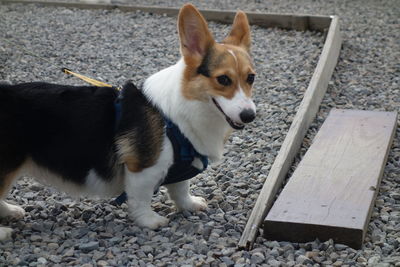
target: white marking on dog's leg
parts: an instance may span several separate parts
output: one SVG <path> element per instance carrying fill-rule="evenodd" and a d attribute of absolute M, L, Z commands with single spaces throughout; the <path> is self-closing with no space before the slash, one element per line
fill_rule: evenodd
<path fill-rule="evenodd" d="M 130 210 L 130 214 L 135 223 L 143 227 L 147 227 L 151 229 L 155 229 L 165 225 L 168 223 L 168 219 L 159 215 L 151 209 L 151 200 L 154 193 L 161 181 L 166 175 L 169 167 L 172 163 L 173 157 L 173 153 L 172 146 L 169 140 L 165 140 L 164 147 L 156 164 L 138 173 L 134 173 L 125 168 L 125 174 L 126 172 L 125 181 L 126 191 L 128 198 L 128 205 Z"/>
<path fill-rule="evenodd" d="M 12 236 L 12 229 L 7 227 L 0 227 L 0 241 L 3 241 L 11 238 Z"/>
<path fill-rule="evenodd" d="M 133 173 L 128 174 L 126 178 L 126 190 L 128 197 L 128 204 L 131 216 L 135 223 L 142 227 L 147 227 L 151 229 L 155 229 L 162 226 L 166 225 L 168 223 L 168 219 L 159 215 L 151 209 L 151 200 L 156 186 L 158 182 L 154 177 L 151 170 L 147 169 L 137 174 Z M 129 171 L 126 169 L 127 173 Z"/>
<path fill-rule="evenodd" d="M 169 196 L 174 202 L 178 210 L 181 211 L 186 210 L 191 211 L 195 211 L 204 210 L 207 208 L 207 204 L 204 198 L 190 195 L 189 188 L 190 183 L 188 179 L 184 181 L 172 184 L 164 185 L 167 187 Z"/>
<path fill-rule="evenodd" d="M 0 218 L 4 218 L 7 217 L 12 218 L 19 219 L 23 218 L 25 214 L 25 210 L 22 208 L 16 205 L 10 204 L 2 200 L 0 200 Z"/>

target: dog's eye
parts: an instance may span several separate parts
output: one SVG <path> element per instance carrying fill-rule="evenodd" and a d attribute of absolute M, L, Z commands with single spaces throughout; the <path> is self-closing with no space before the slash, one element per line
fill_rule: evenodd
<path fill-rule="evenodd" d="M 224 86 L 228 86 L 231 85 L 232 82 L 230 78 L 226 75 L 221 75 L 217 77 L 217 81 L 222 85 Z"/>
<path fill-rule="evenodd" d="M 254 82 L 255 76 L 255 74 L 248 74 L 248 76 L 246 80 L 246 82 L 250 84 L 251 86 Z"/>

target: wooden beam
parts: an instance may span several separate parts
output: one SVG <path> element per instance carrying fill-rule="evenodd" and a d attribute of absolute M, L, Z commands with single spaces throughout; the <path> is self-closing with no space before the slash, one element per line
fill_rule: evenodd
<path fill-rule="evenodd" d="M 268 13 L 259 13 L 246 11 L 250 24 L 266 27 L 276 27 L 291 30 L 302 30 L 300 31 L 311 30 L 322 31 L 329 27 L 331 20 L 330 16 L 305 15 Z M 57 2 L 34 0 L 0 0 L 1 3 L 8 4 L 12 3 L 39 4 L 45 6 L 50 6 L 74 8 L 87 9 L 105 9 L 109 10 L 114 9 L 118 9 L 124 12 L 131 12 L 140 11 L 157 14 L 164 14 L 168 16 L 176 16 L 179 12 L 179 8 L 175 8 L 152 6 L 115 5 L 82 3 L 76 2 Z M 223 23 L 232 23 L 235 15 L 237 11 L 206 10 L 202 9 L 200 11 L 207 20 Z"/>
<path fill-rule="evenodd" d="M 361 248 L 370 218 L 372 208 L 376 197 L 395 131 L 397 122 L 397 113 L 393 112 L 364 111 L 356 110 L 341 110 L 333 109 L 314 139 L 313 143 L 279 196 L 264 221 L 264 236 L 269 239 L 297 242 L 305 242 L 312 241 L 317 238 L 322 241 L 332 238 L 335 242 L 345 244 L 357 249 Z"/>
<path fill-rule="evenodd" d="M 334 16 L 332 20 L 322 52 L 315 71 L 296 114 L 278 154 L 271 168 L 258 198 L 250 216 L 239 243 L 239 248 L 250 249 L 258 233 L 259 228 L 266 215 L 273 203 L 275 196 L 280 188 L 297 152 L 299 149 L 309 126 L 314 119 L 327 88 L 327 86 L 337 62 L 341 45 L 341 38 L 338 17 Z"/>

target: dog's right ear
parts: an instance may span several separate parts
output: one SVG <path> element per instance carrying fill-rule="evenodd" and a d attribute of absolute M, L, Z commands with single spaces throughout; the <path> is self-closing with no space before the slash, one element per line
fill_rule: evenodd
<path fill-rule="evenodd" d="M 190 66 L 198 66 L 201 62 L 203 58 L 206 54 L 208 49 L 215 43 L 214 39 L 208 28 L 207 23 L 204 18 L 196 8 L 191 4 L 185 4 L 181 9 L 179 13 L 178 22 L 178 29 L 180 40 L 181 52 L 185 60 L 185 63 Z"/>

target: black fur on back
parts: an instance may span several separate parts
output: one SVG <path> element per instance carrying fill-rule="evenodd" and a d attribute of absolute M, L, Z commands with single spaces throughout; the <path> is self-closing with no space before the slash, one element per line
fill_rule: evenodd
<path fill-rule="evenodd" d="M 116 89 L 107 87 L 81 86 L 68 86 L 36 82 L 13 85 L 0 85 L 0 187 L 3 176 L 19 167 L 26 159 L 30 158 L 38 165 L 44 167 L 66 179 L 79 184 L 84 183 L 89 170 L 94 169 L 97 174 L 106 180 L 112 179 L 116 169 L 123 167 L 117 157 L 115 139 L 119 134 L 128 132 L 132 129 L 140 129 L 146 125 L 145 109 L 154 109 L 139 90 L 131 83 L 127 83 L 123 90 L 121 121 L 116 129 L 115 102 L 119 94 Z M 156 127 L 163 127 L 162 123 Z M 140 159 L 140 155 L 135 155 Z"/>

